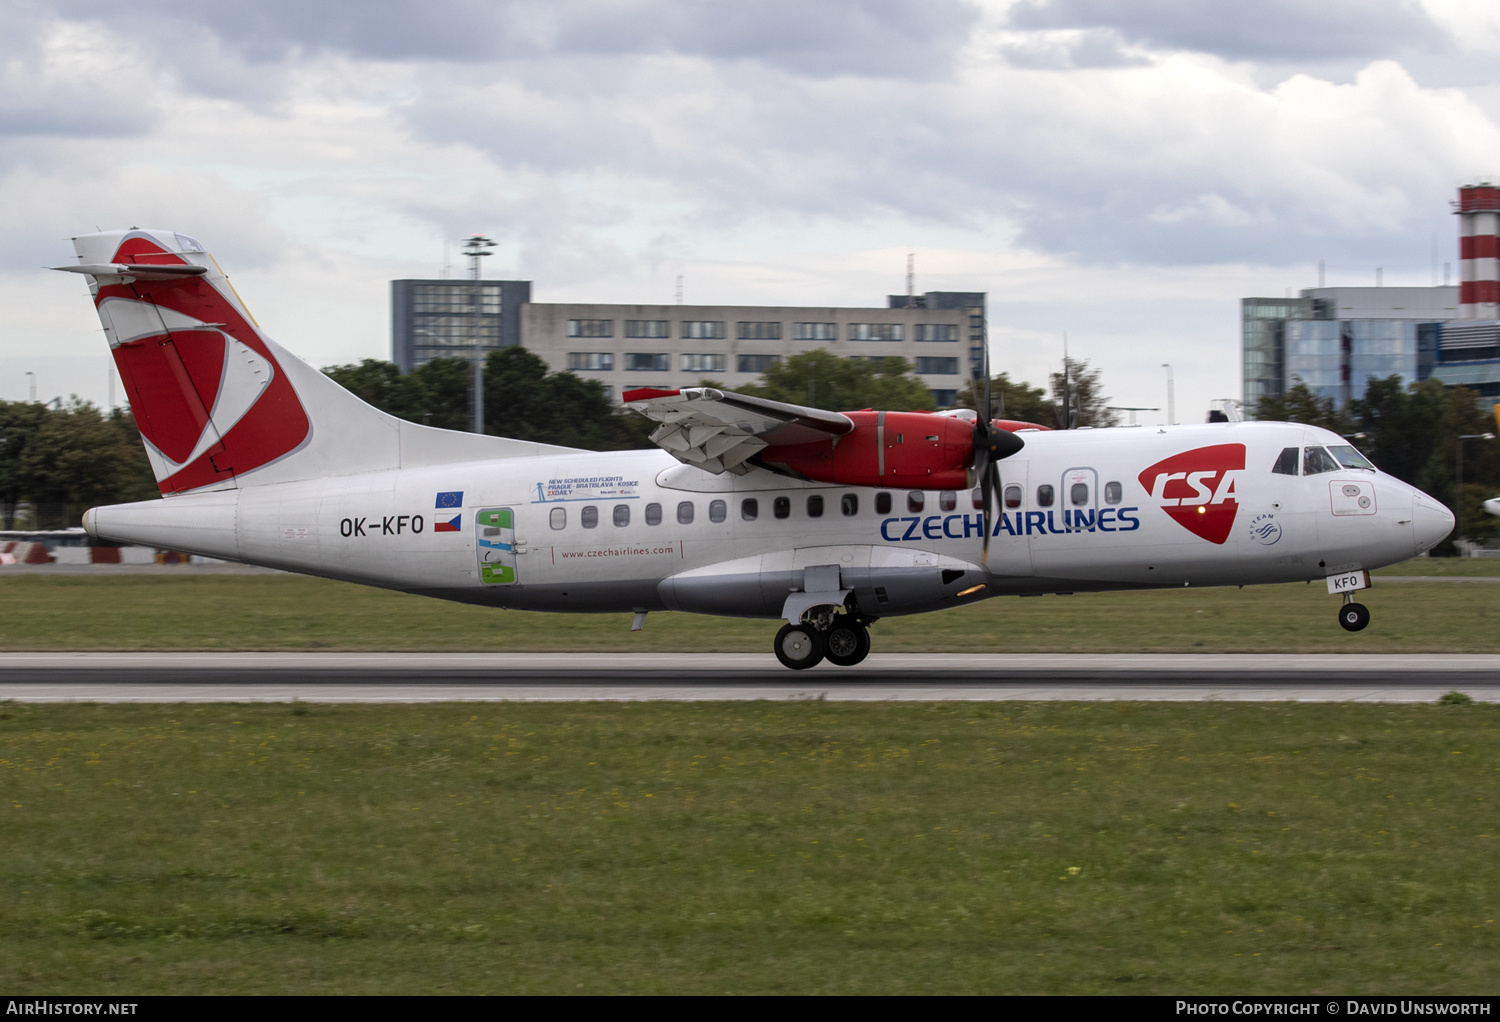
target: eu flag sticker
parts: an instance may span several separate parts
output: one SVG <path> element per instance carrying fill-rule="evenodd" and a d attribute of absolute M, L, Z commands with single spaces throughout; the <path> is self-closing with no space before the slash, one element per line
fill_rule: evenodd
<path fill-rule="evenodd" d="M 445 492 L 439 492 L 436 497 L 435 507 L 440 509 L 445 508 L 458 508 L 462 507 L 463 501 L 463 491 L 449 491 Z"/>

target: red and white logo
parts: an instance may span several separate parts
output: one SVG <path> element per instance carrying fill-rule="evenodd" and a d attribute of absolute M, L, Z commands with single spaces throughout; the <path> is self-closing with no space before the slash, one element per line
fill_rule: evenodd
<path fill-rule="evenodd" d="M 101 286 L 96 297 L 97 309 L 110 336 L 113 354 L 142 436 L 158 457 L 158 484 L 163 494 L 187 491 L 241 475 L 276 460 L 297 448 L 310 434 L 309 418 L 272 352 L 237 308 L 201 276 L 168 280 L 146 280 Z M 185 263 L 179 255 L 164 250 L 147 235 L 132 235 L 117 249 L 115 262 L 146 265 Z"/>
<path fill-rule="evenodd" d="M 1201 538 L 1216 544 L 1225 543 L 1233 527 L 1239 505 L 1235 497 L 1237 473 L 1245 468 L 1245 446 L 1241 444 L 1223 444 L 1195 449 L 1172 456 L 1145 469 L 1138 477 L 1141 484 L 1160 505 L 1165 513 L 1180 525 Z"/>

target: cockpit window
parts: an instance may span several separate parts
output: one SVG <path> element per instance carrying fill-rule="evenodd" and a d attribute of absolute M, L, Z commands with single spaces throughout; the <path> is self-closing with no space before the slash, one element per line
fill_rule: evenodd
<path fill-rule="evenodd" d="M 1294 476 L 1298 475 L 1299 447 L 1287 447 L 1281 452 L 1272 470 L 1273 473 Z"/>
<path fill-rule="evenodd" d="M 1375 471 L 1375 466 L 1351 445 L 1329 445 L 1328 450 L 1343 467 Z"/>
<path fill-rule="evenodd" d="M 1337 461 L 1322 447 L 1305 447 L 1303 455 L 1303 474 L 1309 476 L 1322 473 L 1338 471 L 1340 467 Z"/>

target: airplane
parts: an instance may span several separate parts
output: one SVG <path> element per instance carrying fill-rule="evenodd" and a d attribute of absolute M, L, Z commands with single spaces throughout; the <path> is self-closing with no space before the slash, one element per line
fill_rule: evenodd
<path fill-rule="evenodd" d="M 1490 514 L 1500 516 L 1500 497 L 1487 500 L 1483 503 L 1484 510 Z"/>
<path fill-rule="evenodd" d="M 871 650 L 870 628 L 879 618 L 941 610 L 996 596 L 1325 581 L 1345 630 L 1364 629 L 1370 614 L 1353 596 L 1369 585 L 1369 570 L 1425 552 L 1448 536 L 1455 518 L 1440 502 L 1379 470 L 1335 432 L 1300 424 L 1245 422 L 1059 430 L 984 418 L 973 412 L 823 411 L 706 387 L 626 392 L 624 403 L 657 421 L 651 450 L 603 453 L 433 428 L 400 420 L 366 404 L 267 337 L 201 243 L 174 231 L 130 229 L 74 237 L 78 264 L 53 268 L 85 275 L 163 498 L 91 508 L 82 523 L 95 539 L 160 547 L 477 605 L 558 612 L 633 612 L 632 630 L 658 609 L 783 621 L 772 650 L 789 669 L 858 664 Z"/>

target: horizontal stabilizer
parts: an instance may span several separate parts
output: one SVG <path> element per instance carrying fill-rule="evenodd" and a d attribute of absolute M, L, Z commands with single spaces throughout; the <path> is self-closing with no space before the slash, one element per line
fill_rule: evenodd
<path fill-rule="evenodd" d="M 202 275 L 208 272 L 208 267 L 196 265 L 154 265 L 115 263 L 107 264 L 89 264 L 49 267 L 53 270 L 86 274 L 98 277 L 116 277 L 146 280 L 167 280 L 188 278 Z"/>

